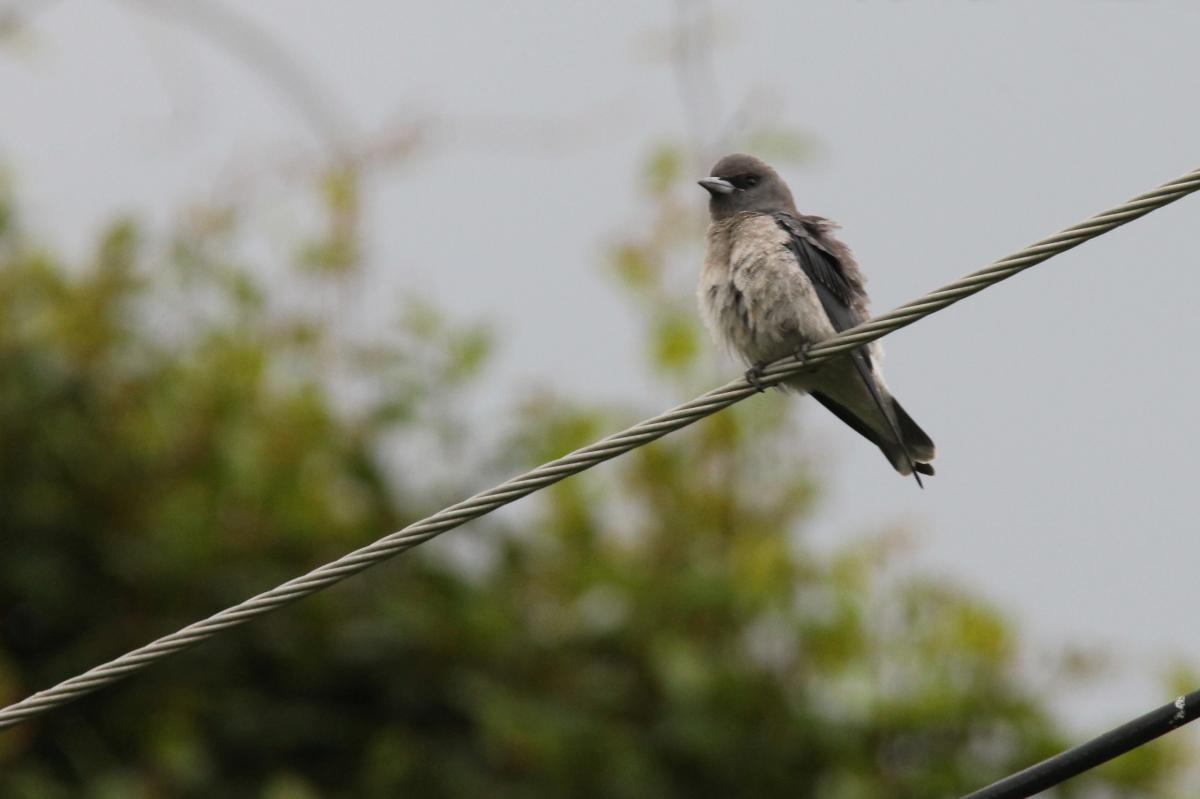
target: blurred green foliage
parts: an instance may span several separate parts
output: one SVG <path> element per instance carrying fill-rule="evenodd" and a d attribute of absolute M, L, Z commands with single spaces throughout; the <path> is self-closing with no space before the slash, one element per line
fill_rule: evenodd
<path fill-rule="evenodd" d="M 751 401 L 541 494 L 516 521 L 483 520 L 412 553 L 0 736 L 0 797 L 514 797 L 777 796 L 849 799 L 956 796 L 1050 754 L 1067 742 L 1018 667 L 1018 634 L 993 608 L 944 581 L 903 575 L 890 567 L 903 540 L 891 532 L 822 556 L 804 543 L 819 488 L 796 443 L 801 438 L 782 401 Z M 367 347 L 340 339 L 331 319 L 280 307 L 281 286 L 264 285 L 235 257 L 237 230 L 255 223 L 232 206 L 185 219 L 167 247 L 144 240 L 136 222 L 114 224 L 87 263 L 66 264 L 31 240 L 9 195 L 0 204 L 0 698 L 6 704 L 327 561 L 506 473 L 562 454 L 651 409 L 600 407 L 543 392 L 522 400 L 500 455 L 444 440 L 422 458 L 454 468 L 442 485 L 383 465 L 389 452 L 427 446 L 429 430 L 468 430 L 451 398 L 472 390 L 490 347 L 484 328 L 449 322 L 427 304 L 410 303 L 396 328 Z M 646 317 L 649 367 L 674 390 L 702 384 L 714 374 L 690 307 L 701 221 L 695 205 L 678 193 L 683 152 L 664 146 L 644 168 L 646 225 L 612 244 L 611 266 Z M 302 279 L 350 280 L 358 257 L 356 177 L 337 172 L 323 183 L 328 240 L 300 243 Z M 1168 740 L 1070 785 L 1062 797 L 1165 796 L 1182 763 Z"/>

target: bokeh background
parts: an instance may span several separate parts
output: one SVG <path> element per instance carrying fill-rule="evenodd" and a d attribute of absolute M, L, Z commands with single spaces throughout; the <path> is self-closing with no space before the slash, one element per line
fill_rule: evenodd
<path fill-rule="evenodd" d="M 704 194 L 693 183 L 723 151 L 750 150 L 777 164 L 804 210 L 840 220 L 881 311 L 1196 166 L 1200 127 L 1195 39 L 1200 7 L 1188 2 L 447 3 L 7 0 L 0 10 L 0 702 L 8 703 L 293 576 L 503 478 L 683 399 L 740 371 L 698 329 L 691 296 L 703 250 Z M 956 796 L 1200 685 L 1195 636 L 1194 401 L 1196 198 L 1189 198 L 887 338 L 889 383 L 939 444 L 938 475 L 923 493 L 814 404 L 770 393 L 455 532 L 333 589 L 0 736 L 0 796 L 807 796 L 827 798 Z M 1194 796 L 1196 733 L 1188 729 L 1062 788 L 1061 797 Z"/>

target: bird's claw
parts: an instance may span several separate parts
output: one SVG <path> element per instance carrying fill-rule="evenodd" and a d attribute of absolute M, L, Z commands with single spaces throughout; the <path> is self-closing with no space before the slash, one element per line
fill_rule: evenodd
<path fill-rule="evenodd" d="M 794 351 L 793 356 L 797 362 L 803 362 L 807 360 L 811 349 L 811 345 L 807 343 L 801 345 Z"/>
<path fill-rule="evenodd" d="M 763 372 L 766 364 L 763 362 L 758 362 L 745 372 L 744 376 L 746 381 L 752 385 L 759 393 L 764 393 L 766 389 L 762 382 Z"/>

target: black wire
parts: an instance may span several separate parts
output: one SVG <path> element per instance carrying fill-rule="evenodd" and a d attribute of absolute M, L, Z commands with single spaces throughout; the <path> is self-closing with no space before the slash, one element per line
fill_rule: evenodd
<path fill-rule="evenodd" d="M 1070 749 L 968 795 L 962 799 L 1023 799 L 1055 786 L 1068 779 L 1108 761 L 1190 722 L 1200 716 L 1200 689 L 1181 697 L 1173 702 L 1148 713 L 1075 748 Z"/>

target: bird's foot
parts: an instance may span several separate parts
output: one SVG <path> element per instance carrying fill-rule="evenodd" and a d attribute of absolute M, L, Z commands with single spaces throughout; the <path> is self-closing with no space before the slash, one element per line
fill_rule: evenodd
<path fill-rule="evenodd" d="M 746 371 L 744 375 L 745 380 L 749 383 L 760 393 L 764 393 L 766 388 L 762 382 L 763 373 L 766 365 L 766 361 L 759 361 Z"/>
<path fill-rule="evenodd" d="M 803 362 L 807 360 L 811 349 L 811 345 L 807 343 L 802 344 L 794 351 L 793 356 L 796 361 Z"/>

